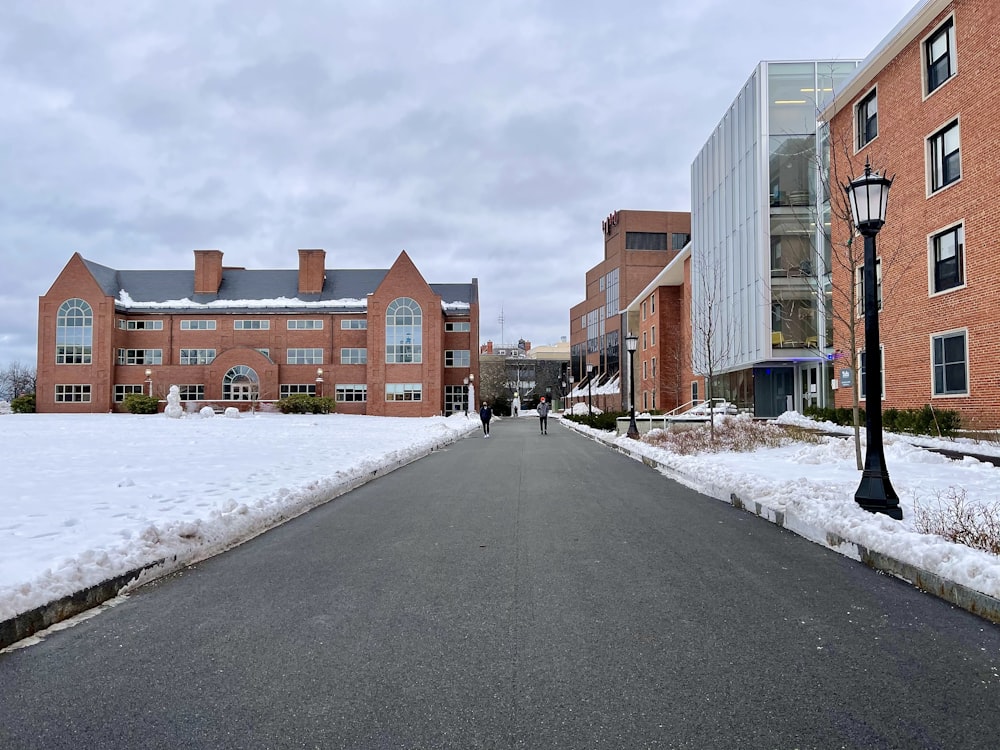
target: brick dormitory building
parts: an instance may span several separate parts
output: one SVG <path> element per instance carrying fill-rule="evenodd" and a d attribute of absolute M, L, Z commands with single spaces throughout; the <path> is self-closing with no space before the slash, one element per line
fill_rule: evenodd
<path fill-rule="evenodd" d="M 39 304 L 36 408 L 38 412 L 106 412 L 116 410 L 129 392 L 165 397 L 172 385 L 179 387 L 182 400 L 191 408 L 203 405 L 242 407 L 304 393 L 336 398 L 338 412 L 391 416 L 429 416 L 462 411 L 466 406 L 469 375 L 478 376 L 479 303 L 477 282 L 428 284 L 405 251 L 389 269 L 327 269 L 324 249 L 299 250 L 298 270 L 250 270 L 223 266 L 222 251 L 195 250 L 194 270 L 115 270 L 74 254 Z"/>

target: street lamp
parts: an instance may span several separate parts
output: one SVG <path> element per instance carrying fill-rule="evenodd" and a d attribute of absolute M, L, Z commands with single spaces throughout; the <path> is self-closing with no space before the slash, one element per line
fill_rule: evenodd
<path fill-rule="evenodd" d="M 587 363 L 586 368 L 588 379 L 587 383 L 588 385 L 588 416 L 592 417 L 592 397 L 591 384 L 592 380 L 591 375 L 595 366 L 591 363 Z"/>
<path fill-rule="evenodd" d="M 316 375 L 316 397 L 322 397 L 323 385 L 323 372 L 322 368 L 317 368 Z"/>
<path fill-rule="evenodd" d="M 463 383 L 465 387 L 465 398 L 464 413 L 466 417 L 468 417 L 469 407 L 468 393 L 469 377 L 463 378 Z"/>
<path fill-rule="evenodd" d="M 866 372 L 865 376 L 866 420 L 866 456 L 861 482 L 854 499 L 865 510 L 887 514 L 894 519 L 902 520 L 902 513 L 897 496 L 890 482 L 884 458 L 882 429 L 882 379 L 876 269 L 876 247 L 875 238 L 885 221 L 889 189 L 893 180 L 872 172 L 870 162 L 866 159 L 864 175 L 843 186 L 848 195 L 855 225 L 864 238 L 864 255 L 863 278 Z"/>
<path fill-rule="evenodd" d="M 149 396 L 152 397 L 153 395 L 152 372 L 148 367 L 145 371 L 146 382 L 149 387 Z"/>
<path fill-rule="evenodd" d="M 573 396 L 575 379 L 571 373 L 568 378 L 569 388 L 571 400 L 571 412 L 575 413 L 572 407 L 575 406 L 575 401 L 572 401 Z"/>
<path fill-rule="evenodd" d="M 638 337 L 630 332 L 625 338 L 626 348 L 629 353 L 630 361 L 629 373 L 630 377 L 630 422 L 627 434 L 628 438 L 639 439 L 639 433 L 635 419 L 634 396 L 634 354 L 637 347 Z"/>

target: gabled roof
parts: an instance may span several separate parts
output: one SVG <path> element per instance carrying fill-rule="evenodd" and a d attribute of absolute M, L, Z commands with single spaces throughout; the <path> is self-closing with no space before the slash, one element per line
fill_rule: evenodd
<path fill-rule="evenodd" d="M 322 292 L 318 294 L 298 294 L 299 271 L 295 270 L 252 270 L 223 268 L 218 294 L 194 294 L 194 271 L 168 270 L 118 270 L 84 259 L 85 265 L 106 294 L 115 299 L 118 310 L 155 310 L 161 312 L 207 310 L 241 313 L 269 311 L 366 312 L 367 296 L 373 293 L 388 273 L 388 269 L 327 269 Z M 432 290 L 442 298 L 443 305 L 449 309 L 467 309 L 477 294 L 473 284 L 430 284 Z"/>

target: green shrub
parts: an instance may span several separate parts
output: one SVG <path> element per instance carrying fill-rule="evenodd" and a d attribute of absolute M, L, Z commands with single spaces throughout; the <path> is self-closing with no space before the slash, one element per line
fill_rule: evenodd
<path fill-rule="evenodd" d="M 604 431 L 613 432 L 617 430 L 617 418 L 624 416 L 628 416 L 628 412 L 603 412 L 605 413 L 584 414 L 580 415 L 574 414 L 564 414 L 563 418 L 582 424 L 591 428 Z"/>
<path fill-rule="evenodd" d="M 153 414 L 157 413 L 158 399 L 155 397 L 137 393 L 125 394 L 122 404 L 125 411 L 135 414 Z"/>
<path fill-rule="evenodd" d="M 36 398 L 34 393 L 19 396 L 13 399 L 10 404 L 11 408 L 14 413 L 34 413 L 36 406 Z"/>
<path fill-rule="evenodd" d="M 335 412 L 335 399 L 327 397 L 318 397 L 307 394 L 295 394 L 277 402 L 277 408 L 284 414 L 326 414 Z"/>
<path fill-rule="evenodd" d="M 961 416 L 959 412 L 951 410 L 935 410 L 929 404 L 919 409 L 899 409 L 893 408 L 885 409 L 882 414 L 883 428 L 888 432 L 949 436 L 953 435 L 961 428 Z M 821 421 L 829 421 L 842 426 L 853 426 L 852 408 L 831 408 L 807 407 L 804 411 L 805 416 Z M 866 416 L 864 409 L 859 409 L 859 424 L 864 425 Z"/>

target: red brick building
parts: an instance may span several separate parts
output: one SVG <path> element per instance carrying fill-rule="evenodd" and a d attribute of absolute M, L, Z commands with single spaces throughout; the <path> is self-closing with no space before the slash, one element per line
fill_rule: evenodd
<path fill-rule="evenodd" d="M 245 407 L 301 393 L 335 397 L 339 412 L 391 416 L 428 416 L 462 411 L 467 401 L 467 378 L 478 373 L 479 304 L 478 283 L 428 284 L 404 251 L 389 270 L 327 270 L 324 250 L 299 250 L 298 270 L 249 270 L 224 266 L 219 250 L 197 250 L 193 271 L 115 270 L 74 255 L 40 301 L 36 404 L 38 412 L 105 412 L 117 409 L 128 393 L 147 393 L 164 399 L 171 385 L 177 385 L 188 408 L 205 405 Z"/>
<path fill-rule="evenodd" d="M 915 409 L 930 403 L 934 408 L 959 410 L 965 426 L 1000 426 L 1000 200 L 995 189 L 1000 175 L 999 89 L 989 84 L 1000 76 L 997 39 L 1000 34 L 1000 5 L 994 0 L 927 0 L 917 6 L 863 63 L 821 116 L 830 126 L 832 194 L 844 193 L 840 184 L 863 173 L 866 158 L 875 170 L 896 177 L 890 188 L 887 221 L 876 239 L 880 260 L 882 308 L 880 329 L 884 364 L 884 406 Z M 844 252 L 851 231 L 844 221 L 832 221 L 833 252 Z M 833 286 L 844 290 L 857 283 L 844 264 L 834 263 Z M 843 353 L 850 350 L 849 326 L 840 320 L 835 326 L 835 344 Z M 842 387 L 835 398 L 839 406 L 850 405 L 851 391 Z M 864 345 L 862 310 L 858 310 L 857 348 Z"/>
<path fill-rule="evenodd" d="M 587 365 L 591 365 L 594 385 L 605 383 L 622 373 L 622 358 L 627 358 L 624 342 L 624 308 L 688 243 L 691 233 L 690 214 L 686 212 L 621 210 L 611 213 L 603 223 L 604 259 L 586 272 L 586 299 L 570 309 L 570 369 L 577 388 L 586 383 Z M 616 398 L 601 397 L 601 409 L 622 409 L 628 395 L 620 392 Z"/>

